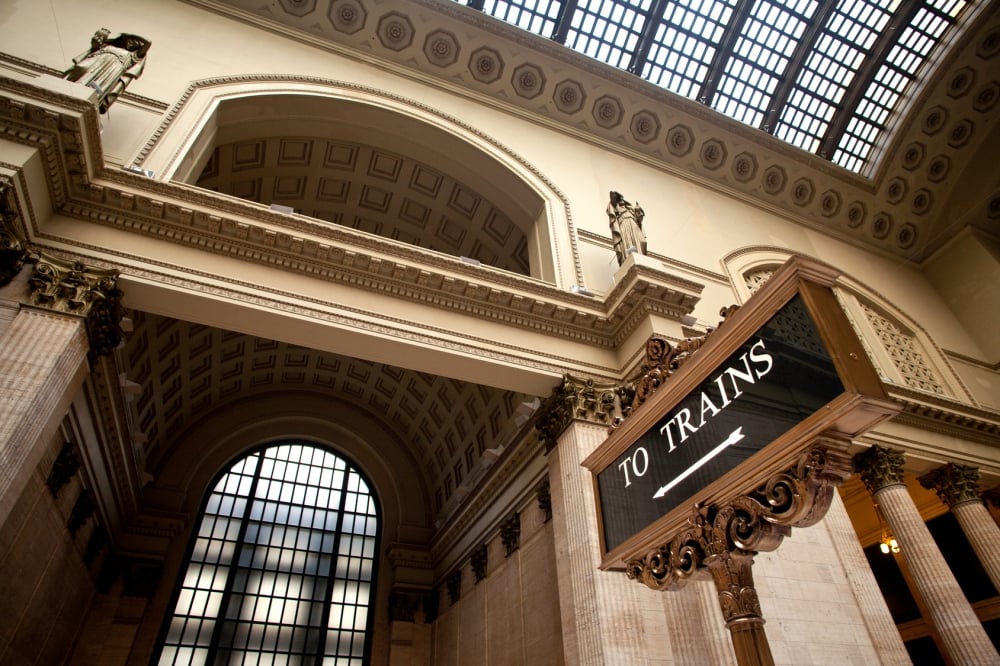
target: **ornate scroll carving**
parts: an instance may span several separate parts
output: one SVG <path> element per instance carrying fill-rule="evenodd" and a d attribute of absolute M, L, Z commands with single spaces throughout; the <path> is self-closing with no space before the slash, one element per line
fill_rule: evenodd
<path fill-rule="evenodd" d="M 581 420 L 604 425 L 611 425 L 620 412 L 622 386 L 612 383 L 598 383 L 591 379 L 582 379 L 566 374 L 562 382 L 539 407 L 536 425 L 540 438 L 544 443 L 547 451 L 551 451 L 557 444 L 559 437 L 572 420 Z"/>
<path fill-rule="evenodd" d="M 11 185 L 6 182 L 0 181 L 0 286 L 8 284 L 20 271 L 27 257 L 28 253 L 20 239 L 13 232 L 13 222 L 17 217 L 17 213 L 11 201 Z"/>
<path fill-rule="evenodd" d="M 29 281 L 31 292 L 31 304 L 58 312 L 78 315 L 85 318 L 90 347 L 91 360 L 99 356 L 109 355 L 121 342 L 123 335 L 120 323 L 125 313 L 121 300 L 122 292 L 117 287 L 118 270 L 93 269 L 78 261 L 70 263 L 51 257 L 43 255 L 34 258 L 35 270 Z"/>
<path fill-rule="evenodd" d="M 732 556 L 752 556 L 755 552 L 775 550 L 793 526 L 804 527 L 818 522 L 829 508 L 835 490 L 851 472 L 850 460 L 845 454 L 822 445 L 816 445 L 801 454 L 790 468 L 774 476 L 749 495 L 738 497 L 721 506 L 695 507 L 688 521 L 688 527 L 670 541 L 641 557 L 626 562 L 626 575 L 656 590 L 665 590 L 681 585 L 701 570 L 716 567 L 733 568 Z M 730 578 L 731 573 L 712 573 L 713 577 Z M 745 607 L 730 600 L 723 603 L 735 607 Z M 734 594 L 727 583 L 728 594 Z"/>
<path fill-rule="evenodd" d="M 518 513 L 514 512 L 501 523 L 500 530 L 501 539 L 505 549 L 505 556 L 508 557 L 519 547 L 520 527 L 520 517 Z"/>
<path fill-rule="evenodd" d="M 720 310 L 721 321 L 717 327 L 698 337 L 685 339 L 673 345 L 663 337 L 653 335 L 646 343 L 646 357 L 640 369 L 640 375 L 633 385 L 623 389 L 622 393 L 628 395 L 628 399 L 622 402 L 627 405 L 622 411 L 621 416 L 612 422 L 612 428 L 616 427 L 637 408 L 641 405 L 703 345 L 711 334 L 725 323 L 726 319 L 739 308 L 735 304 Z"/>
<path fill-rule="evenodd" d="M 71 442 L 68 441 L 63 444 L 46 480 L 46 485 L 53 497 L 58 497 L 59 492 L 64 486 L 68 484 L 78 469 L 81 463 L 74 446 Z"/>
<path fill-rule="evenodd" d="M 926 488 L 935 490 L 940 499 L 951 508 L 965 502 L 977 502 L 982 501 L 978 489 L 978 483 L 980 476 L 979 470 L 974 467 L 953 463 L 949 463 L 925 474 L 919 478 L 919 482 Z"/>
<path fill-rule="evenodd" d="M 870 493 L 874 494 L 879 490 L 892 485 L 904 485 L 903 474 L 904 457 L 901 452 L 876 445 L 865 451 L 855 455 L 853 460 L 855 471 L 859 473 L 861 479 Z"/>
<path fill-rule="evenodd" d="M 470 562 L 476 584 L 486 577 L 488 561 L 488 549 L 486 544 L 483 544 L 471 552 Z"/>

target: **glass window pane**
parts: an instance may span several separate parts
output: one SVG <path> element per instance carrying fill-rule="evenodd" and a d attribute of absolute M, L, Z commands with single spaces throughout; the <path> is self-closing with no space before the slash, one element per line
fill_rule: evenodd
<path fill-rule="evenodd" d="M 340 458 L 304 442 L 275 445 L 235 462 L 213 486 L 193 537 L 189 558 L 160 647 L 159 663 L 206 663 L 226 654 L 245 663 L 280 663 L 311 661 L 323 653 L 363 658 L 368 612 L 367 586 L 372 582 L 373 562 L 362 554 L 374 552 L 377 533 L 376 502 L 363 478 Z M 343 528 L 338 522 L 341 497 L 351 505 Z M 334 488 L 317 486 L 323 481 L 339 483 Z M 346 484 L 351 491 L 343 496 Z"/>

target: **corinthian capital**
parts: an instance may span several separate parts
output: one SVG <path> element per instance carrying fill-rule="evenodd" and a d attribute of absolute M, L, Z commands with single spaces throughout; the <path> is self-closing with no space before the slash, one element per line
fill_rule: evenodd
<path fill-rule="evenodd" d="M 31 304 L 49 310 L 83 317 L 86 321 L 91 357 L 108 355 L 121 341 L 123 335 L 120 324 L 125 312 L 121 302 L 122 293 L 117 286 L 118 271 L 111 269 L 98 269 L 90 267 L 79 261 L 68 262 L 42 254 L 36 259 L 34 272 L 29 281 Z"/>
<path fill-rule="evenodd" d="M 903 472 L 904 457 L 901 452 L 888 448 L 875 445 L 865 451 L 854 456 L 854 468 L 860 475 L 862 481 L 871 494 L 892 485 L 904 485 Z"/>
<path fill-rule="evenodd" d="M 539 409 L 536 427 L 548 451 L 554 448 L 560 436 L 572 420 L 580 420 L 607 426 L 611 426 L 621 411 L 620 407 L 622 386 L 612 383 L 598 383 L 590 379 L 582 379 L 566 374 L 562 382 L 542 404 Z"/>
<path fill-rule="evenodd" d="M 942 501 L 950 507 L 964 502 L 981 501 L 977 486 L 980 475 L 978 469 L 974 467 L 952 463 L 948 463 L 921 476 L 918 481 L 926 488 L 935 490 Z"/>

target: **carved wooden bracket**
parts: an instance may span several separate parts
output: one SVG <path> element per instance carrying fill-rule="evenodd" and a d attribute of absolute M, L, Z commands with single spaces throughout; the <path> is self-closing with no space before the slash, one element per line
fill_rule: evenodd
<path fill-rule="evenodd" d="M 720 309 L 721 320 L 717 327 L 698 337 L 683 339 L 674 346 L 665 338 L 653 335 L 646 343 L 646 357 L 641 367 L 638 379 L 623 387 L 622 392 L 627 399 L 621 400 L 624 406 L 620 415 L 610 424 L 613 430 L 636 409 L 641 405 L 662 385 L 705 343 L 710 335 L 725 323 L 725 320 L 740 308 L 736 304 Z"/>
<path fill-rule="evenodd" d="M 737 660 L 740 665 L 766 665 L 774 663 L 763 629 L 764 620 L 752 576 L 753 557 L 757 552 L 775 550 L 794 527 L 804 527 L 817 523 L 828 510 L 836 489 L 852 472 L 851 460 L 841 446 L 834 448 L 821 441 L 799 455 L 792 467 L 774 476 L 749 495 L 737 497 L 721 506 L 695 507 L 685 529 L 669 542 L 639 558 L 626 562 L 626 575 L 656 590 L 666 590 L 679 587 L 692 577 L 707 570 L 715 583 L 727 627 L 730 631 Z"/>
<path fill-rule="evenodd" d="M 835 490 L 852 472 L 851 458 L 837 448 L 819 442 L 799 455 L 794 464 L 785 471 L 774 476 L 751 494 L 738 497 L 721 506 L 695 507 L 688 521 L 688 527 L 670 541 L 641 557 L 626 562 L 626 574 L 656 590 L 666 590 L 678 586 L 703 569 L 719 565 L 734 554 L 774 550 L 791 531 L 791 527 L 805 527 L 816 523 L 824 516 L 831 503 Z"/>

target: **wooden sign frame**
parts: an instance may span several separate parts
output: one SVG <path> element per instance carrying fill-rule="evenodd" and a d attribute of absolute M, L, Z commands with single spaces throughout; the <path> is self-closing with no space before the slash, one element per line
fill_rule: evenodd
<path fill-rule="evenodd" d="M 883 384 L 832 290 L 840 273 L 828 265 L 801 257 L 792 257 L 755 294 L 706 340 L 705 344 L 619 426 L 582 464 L 592 473 L 602 549 L 602 569 L 621 569 L 624 563 L 671 539 L 686 523 L 694 506 L 718 504 L 750 492 L 787 466 L 822 433 L 852 438 L 899 412 L 899 406 L 889 400 Z M 609 551 L 605 542 L 605 520 L 597 477 L 725 363 L 730 356 L 751 338 L 796 295 L 800 296 L 814 322 L 819 336 L 833 363 L 843 387 L 843 392 L 745 460 Z"/>

